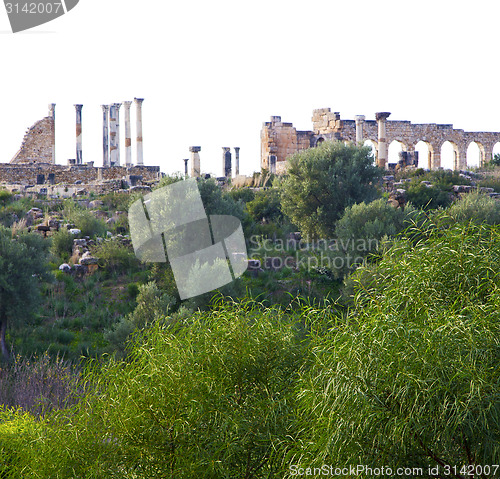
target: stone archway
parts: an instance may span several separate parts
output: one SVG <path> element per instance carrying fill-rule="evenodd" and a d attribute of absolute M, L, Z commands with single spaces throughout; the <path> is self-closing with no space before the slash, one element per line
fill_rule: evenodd
<path fill-rule="evenodd" d="M 494 159 L 496 155 L 500 156 L 500 141 L 493 145 L 492 152 L 492 159 Z"/>
<path fill-rule="evenodd" d="M 373 160 L 373 164 L 376 164 L 377 150 L 377 142 L 373 140 L 369 139 L 368 139 L 364 141 L 363 146 L 368 147 L 372 148 L 371 149 Z"/>
<path fill-rule="evenodd" d="M 446 140 L 441 144 L 440 149 L 440 164 L 441 168 L 453 170 L 458 169 L 458 164 L 459 150 L 457 144 L 449 140 Z"/>
<path fill-rule="evenodd" d="M 388 147 L 388 164 L 396 164 L 400 161 L 399 153 L 404 151 L 408 151 L 407 146 L 402 140 L 398 139 L 393 139 L 390 143 Z"/>
<path fill-rule="evenodd" d="M 470 141 L 467 147 L 466 152 L 466 168 L 476 168 L 481 166 L 484 164 L 485 154 L 484 146 L 480 143 L 476 141 Z"/>
<path fill-rule="evenodd" d="M 418 152 L 419 164 L 419 168 L 432 169 L 432 157 L 433 149 L 431 144 L 423 140 L 419 140 L 414 146 L 415 152 Z"/>

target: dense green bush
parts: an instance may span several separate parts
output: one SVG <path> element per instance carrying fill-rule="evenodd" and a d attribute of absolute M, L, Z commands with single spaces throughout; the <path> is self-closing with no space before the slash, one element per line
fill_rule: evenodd
<path fill-rule="evenodd" d="M 436 186 L 427 186 L 424 184 L 418 182 L 414 183 L 412 181 L 406 191 L 408 200 L 415 208 L 426 210 L 436 209 L 440 207 L 446 208 L 453 202 L 453 195 L 449 192 L 447 188 L 443 188 Z"/>
<path fill-rule="evenodd" d="M 263 312 L 256 303 L 247 302 L 238 306 L 230 304 L 220 305 L 212 314 L 198 313 L 186 319 L 185 324 L 175 329 L 154 325 L 137 345 L 127 363 L 111 362 L 102 369 L 96 369 L 90 379 L 93 387 L 82 402 L 71 411 L 55 413 L 37 442 L 21 441 L 14 451 L 28 450 L 13 470 L 11 478 L 22 469 L 22 477 L 61 479 L 70 477 L 91 478 L 226 478 L 239 477 L 254 478 L 273 477 L 282 467 L 281 442 L 286 440 L 291 422 L 292 404 L 290 397 L 302 350 L 292 323 L 283 313 L 273 309 Z"/>
<path fill-rule="evenodd" d="M 411 220 L 417 215 L 415 209 L 411 204 L 404 208 L 395 208 L 388 203 L 386 199 L 382 198 L 369 203 L 360 203 L 346 208 L 343 215 L 337 223 L 335 231 L 337 238 L 346 244 L 350 240 L 375 240 L 378 242 L 385 236 L 394 237 L 410 225 Z"/>
<path fill-rule="evenodd" d="M 118 239 L 109 239 L 111 240 L 106 240 L 92 247 L 91 250 L 92 255 L 98 258 L 100 267 L 104 269 L 108 273 L 124 273 L 138 270 L 140 263 L 135 254 L 131 246 L 125 245 Z"/>
<path fill-rule="evenodd" d="M 67 262 L 72 252 L 74 236 L 65 228 L 63 228 L 58 231 L 54 233 L 51 237 L 52 244 L 51 245 L 51 252 L 58 258 Z"/>
<path fill-rule="evenodd" d="M 107 226 L 105 222 L 101 219 L 96 218 L 91 212 L 86 210 L 80 209 L 74 209 L 66 218 L 69 222 L 75 224 L 76 228 L 81 230 L 81 236 L 87 236 L 91 237 L 101 236 L 105 236 L 107 230 Z"/>
<path fill-rule="evenodd" d="M 325 335 L 317 335 L 313 345 L 315 359 L 311 367 L 305 368 L 298 388 L 300 403 L 297 417 L 299 430 L 304 431 L 290 460 L 310 466 L 325 464 L 357 464 L 361 462 L 372 467 L 388 466 L 425 467 L 438 463 L 452 465 L 497 464 L 500 459 L 500 407 L 498 358 L 500 325 L 500 230 L 483 225 L 456 225 L 444 230 L 432 228 L 420 234 L 427 239 L 415 245 L 412 241 L 402 240 L 389 250 L 377 267 L 376 281 L 362 279 L 357 291 L 356 308 L 348 319 Z M 363 276 L 364 269 L 359 269 L 354 275 Z M 367 473 L 358 477 L 372 477 Z"/>
<path fill-rule="evenodd" d="M 299 152 L 287 160 L 287 173 L 279 185 L 282 210 L 300 229 L 305 237 L 328 238 L 332 236 L 336 222 L 342 215 L 347 206 L 364 201 L 370 201 L 379 196 L 376 186 L 376 181 L 383 172 L 373 165 L 373 159 L 369 148 L 350 145 L 335 141 L 325 141 L 320 146 Z"/>
<path fill-rule="evenodd" d="M 463 196 L 448 209 L 443 216 L 448 216 L 455 221 L 464 222 L 473 221 L 477 223 L 500 224 L 500 201 L 499 201 L 479 192 L 472 192 Z"/>
<path fill-rule="evenodd" d="M 270 188 L 270 189 L 258 191 L 255 195 L 253 200 L 247 203 L 246 206 L 248 212 L 254 221 L 259 222 L 265 220 L 268 222 L 276 222 L 281 223 L 283 220 L 283 214 L 281 210 L 280 196 L 279 191 L 275 188 Z"/>
<path fill-rule="evenodd" d="M 0 190 L 0 206 L 4 206 L 12 201 L 12 196 L 13 196 L 11 192 L 7 190 Z"/>

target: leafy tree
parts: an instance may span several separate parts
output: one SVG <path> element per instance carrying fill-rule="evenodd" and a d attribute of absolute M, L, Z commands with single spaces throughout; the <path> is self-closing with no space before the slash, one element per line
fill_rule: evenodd
<path fill-rule="evenodd" d="M 246 204 L 254 199 L 255 195 L 254 191 L 248 187 L 243 187 L 239 188 L 234 188 L 228 191 L 228 195 L 232 197 L 235 201 L 239 201 Z"/>
<path fill-rule="evenodd" d="M 356 306 L 347 321 L 341 322 L 326 335 L 317 335 L 313 343 L 314 364 L 305 370 L 300 385 L 299 429 L 308 432 L 301 438 L 296 455 L 310 466 L 320 464 L 355 464 L 363 457 L 363 463 L 373 467 L 387 466 L 426 467 L 430 464 L 450 465 L 497 464 L 500 459 L 500 397 L 498 393 L 498 339 L 500 331 L 500 230 L 496 227 L 456 224 L 447 229 L 430 228 L 420 233 L 428 239 L 417 244 L 407 240 L 398 241 L 377 266 L 376 282 L 364 277 L 364 267 L 356 271 L 363 279 L 357 290 Z M 458 473 L 451 477 L 467 477 Z M 368 473 L 360 477 L 372 477 Z"/>
<path fill-rule="evenodd" d="M 334 231 L 335 222 L 339 219 L 347 206 L 364 201 L 372 201 L 377 195 L 376 180 L 383 173 L 374 164 L 369 147 L 360 147 L 352 145 L 345 145 L 341 142 L 324 142 L 318 147 L 305 150 L 294 155 L 288 160 L 287 169 L 287 174 L 280 185 L 281 201 L 283 212 L 297 225 L 306 236 L 319 237 L 329 237 Z"/>
<path fill-rule="evenodd" d="M 266 190 L 261 190 L 256 193 L 253 200 L 247 203 L 246 207 L 248 212 L 254 221 L 258 222 L 262 222 L 264 219 L 269 222 L 276 222 L 281 223 L 283 220 L 283 214 L 281 210 L 281 206 L 279 190 L 275 188 L 271 188 Z"/>
<path fill-rule="evenodd" d="M 47 272 L 46 262 L 48 254 L 48 243 L 36 234 L 22 234 L 12 240 L 10 230 L 0 227 L 0 349 L 4 359 L 9 359 L 9 350 L 6 343 L 6 334 L 8 326 L 13 323 L 17 323 L 27 318 L 36 304 L 39 296 L 39 286 L 41 279 Z"/>
<path fill-rule="evenodd" d="M 500 166 L 500 153 L 495 153 L 493 156 L 492 161 L 491 159 L 492 164 L 496 166 Z"/>

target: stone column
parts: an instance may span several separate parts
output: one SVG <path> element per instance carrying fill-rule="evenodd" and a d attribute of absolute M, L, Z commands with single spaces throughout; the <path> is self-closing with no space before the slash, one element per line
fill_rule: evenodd
<path fill-rule="evenodd" d="M 116 104 L 111 104 L 110 107 L 110 120 L 109 118 L 110 126 L 110 162 L 109 166 L 116 166 L 116 155 L 117 151 L 116 138 Z"/>
<path fill-rule="evenodd" d="M 200 164 L 200 160 L 199 151 L 201 151 L 201 147 L 197 146 L 192 146 L 188 148 L 191 153 L 191 177 L 200 177 L 201 173 Z"/>
<path fill-rule="evenodd" d="M 51 118 L 52 122 L 51 140 L 52 160 L 52 164 L 55 164 L 55 108 L 56 104 L 55 103 L 51 103 L 50 105 L 49 103 L 49 117 Z"/>
<path fill-rule="evenodd" d="M 108 128 L 109 114 L 109 105 L 101 105 L 103 112 L 103 167 L 109 167 L 109 132 Z"/>
<path fill-rule="evenodd" d="M 365 119 L 365 115 L 356 115 L 355 117 L 356 131 L 356 144 L 362 144 L 364 139 L 363 127 Z"/>
<path fill-rule="evenodd" d="M 125 166 L 128 167 L 132 166 L 131 151 L 131 134 L 130 113 L 130 109 L 133 101 L 124 101 L 123 103 L 125 110 Z"/>
<path fill-rule="evenodd" d="M 120 166 L 120 140 L 119 115 L 119 111 L 122 104 L 120 103 L 115 103 L 116 121 L 116 166 Z"/>
<path fill-rule="evenodd" d="M 238 176 L 239 174 L 239 157 L 240 147 L 234 147 L 235 153 L 235 175 Z"/>
<path fill-rule="evenodd" d="M 82 110 L 83 104 L 75 104 L 76 114 L 76 164 L 82 164 Z"/>
<path fill-rule="evenodd" d="M 442 143 L 440 144 L 432 144 L 432 148 L 431 161 L 430 169 L 438 169 L 441 165 L 441 151 Z"/>
<path fill-rule="evenodd" d="M 378 123 L 378 143 L 377 160 L 377 164 L 380 168 L 387 169 L 388 152 L 386 134 L 386 119 L 390 116 L 390 112 L 376 112 L 376 119 Z"/>
<path fill-rule="evenodd" d="M 185 159 L 183 160 L 185 164 L 185 177 L 188 177 L 188 163 L 189 159 Z"/>
<path fill-rule="evenodd" d="M 134 98 L 136 105 L 136 113 L 137 145 L 137 156 L 136 165 L 144 165 L 143 156 L 143 147 L 142 124 L 142 103 L 145 99 Z"/>
<path fill-rule="evenodd" d="M 467 168 L 467 150 L 464 145 L 463 147 L 458 149 L 458 153 L 454 148 L 454 165 L 453 169 L 455 170 L 459 170 L 461 169 L 466 170 Z M 479 160 L 481 164 L 482 155 L 481 148 L 480 151 L 480 156 Z"/>
<path fill-rule="evenodd" d="M 222 147 L 223 151 L 223 160 L 222 175 L 227 178 L 231 178 L 232 174 L 232 161 L 230 149 L 229 147 Z"/>

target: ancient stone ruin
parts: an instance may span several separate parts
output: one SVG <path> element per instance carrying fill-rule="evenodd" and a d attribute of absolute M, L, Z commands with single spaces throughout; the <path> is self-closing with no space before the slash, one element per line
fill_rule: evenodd
<path fill-rule="evenodd" d="M 68 165 L 59 165 L 55 163 L 55 104 L 49 104 L 49 115 L 36 123 L 27 130 L 20 149 L 9 163 L 0 163 L 0 182 L 11 191 L 22 193 L 38 193 L 50 195 L 72 196 L 93 191 L 97 193 L 126 188 L 148 188 L 161 177 L 160 166 L 145 166 L 143 158 L 142 123 L 142 105 L 143 99 L 135 98 L 137 139 L 137 163 L 134 167 L 131 158 L 131 148 L 132 144 L 130 124 L 130 113 L 131 101 L 124 101 L 125 111 L 125 165 L 121 167 L 120 144 L 119 110 L 122 104 L 102 105 L 103 113 L 103 167 L 94 167 L 94 161 L 83 162 L 82 139 L 82 104 L 75 104 L 76 116 L 76 154 L 74 159 L 68 159 Z"/>
<path fill-rule="evenodd" d="M 331 112 L 330 108 L 314 109 L 312 119 L 313 127 L 312 131 L 299 131 L 290 123 L 283 123 L 280 116 L 272 116 L 270 121 L 264 123 L 261 132 L 261 167 L 275 173 L 281 173 L 285 170 L 286 158 L 299 151 L 316 146 L 326 140 L 336 140 L 361 144 L 368 140 L 372 141 L 376 149 L 376 164 L 383 168 L 388 168 L 388 145 L 395 140 L 401 142 L 404 155 L 399 156 L 405 164 L 415 164 L 415 146 L 420 141 L 426 143 L 428 148 L 428 158 L 420 159 L 419 166 L 435 170 L 441 166 L 441 147 L 447 140 L 452 144 L 454 152 L 454 170 L 466 169 L 467 148 L 473 141 L 478 145 L 480 153 L 480 166 L 491 160 L 495 144 L 500 141 L 500 132 L 469 132 L 453 128 L 453 124 L 413 124 L 409 121 L 389 121 L 390 112 L 377 112 L 374 120 L 366 120 L 364 115 L 357 115 L 354 120 L 343 120 L 338 112 Z"/>
<path fill-rule="evenodd" d="M 55 104 L 49 104 L 49 115 L 36 123 L 27 130 L 19 150 L 12 159 L 11 163 L 15 164 L 34 163 L 46 163 L 55 164 Z"/>

